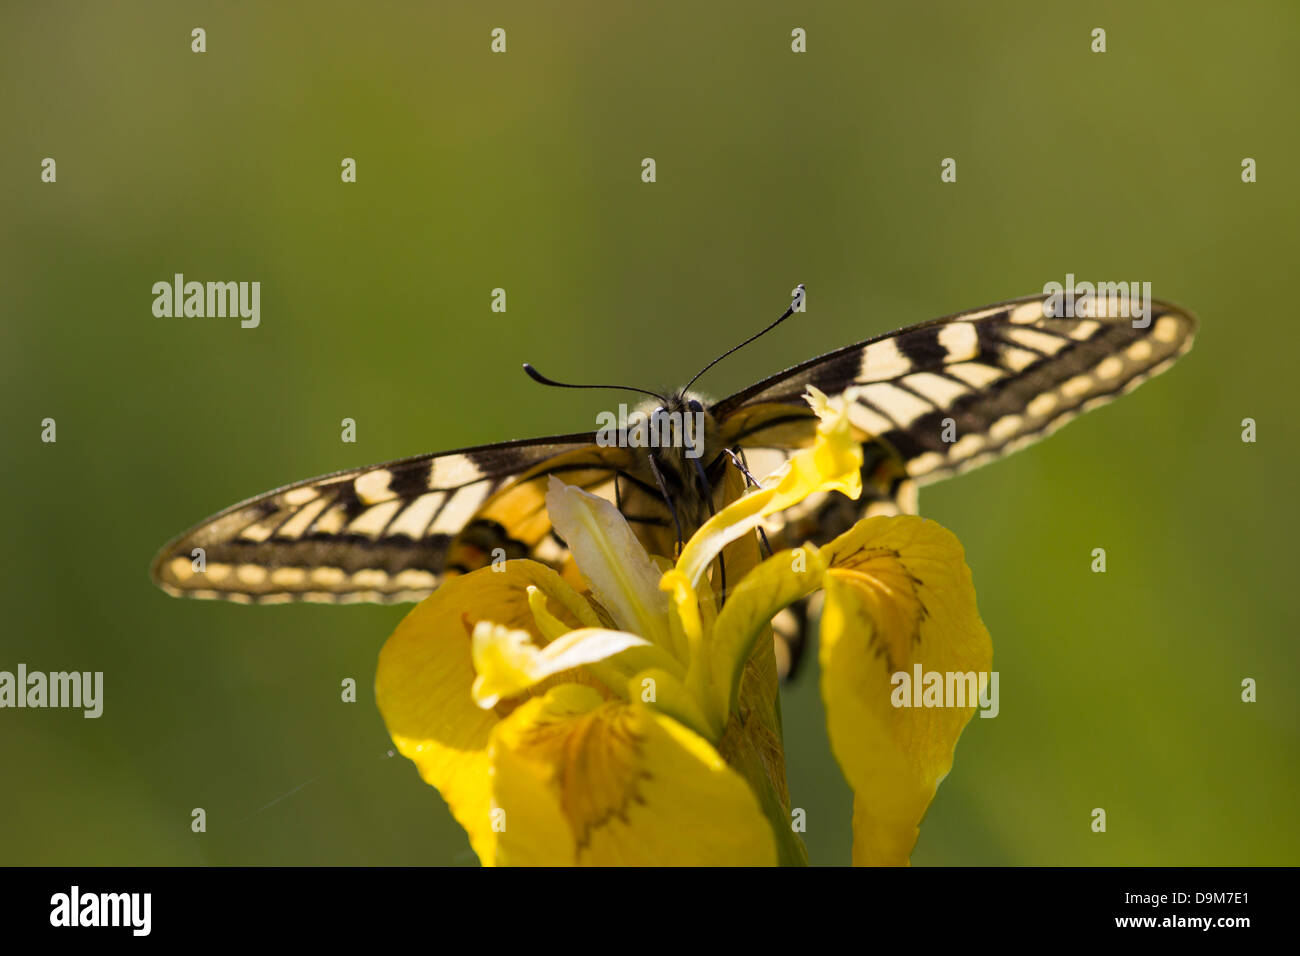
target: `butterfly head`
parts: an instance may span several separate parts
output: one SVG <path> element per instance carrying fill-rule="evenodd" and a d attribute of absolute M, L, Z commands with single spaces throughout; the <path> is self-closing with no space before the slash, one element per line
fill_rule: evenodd
<path fill-rule="evenodd" d="M 705 457 L 715 431 L 715 421 L 708 411 L 708 403 L 698 394 L 683 391 L 669 394 L 665 400 L 649 400 L 638 406 L 637 413 L 647 424 L 648 448 L 660 453 L 659 457 L 665 459 L 680 457 L 688 459 L 700 459 Z"/>
<path fill-rule="evenodd" d="M 681 390 L 668 395 L 666 401 L 649 400 L 638 409 L 646 421 L 647 455 L 667 494 L 681 510 L 679 517 L 685 527 L 698 527 L 710 514 L 709 503 L 714 498 L 719 477 L 716 473 L 717 458 L 722 452 L 718 445 L 718 428 L 707 401 L 696 392 Z"/>

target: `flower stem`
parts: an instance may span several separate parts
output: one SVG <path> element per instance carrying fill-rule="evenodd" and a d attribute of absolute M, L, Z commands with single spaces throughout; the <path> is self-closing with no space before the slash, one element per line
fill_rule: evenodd
<path fill-rule="evenodd" d="M 777 844 L 778 864 L 782 866 L 808 866 L 807 848 L 792 828 L 789 812 L 777 792 L 766 767 L 757 750 L 748 736 L 741 734 L 738 741 L 739 745 L 730 756 L 732 765 L 751 785 L 770 824 Z"/>

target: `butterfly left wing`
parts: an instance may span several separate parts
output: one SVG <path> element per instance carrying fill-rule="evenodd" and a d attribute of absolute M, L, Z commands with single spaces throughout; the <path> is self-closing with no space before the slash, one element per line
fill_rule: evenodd
<path fill-rule="evenodd" d="M 213 516 L 165 546 L 153 561 L 152 578 L 168 594 L 260 604 L 305 601 L 334 603 L 418 601 L 429 594 L 447 574 L 463 573 L 488 564 L 498 552 L 508 558 L 528 556 L 559 567 L 568 554 L 551 531 L 543 500 L 549 475 L 610 497 L 621 476 L 637 481 L 625 449 L 597 447 L 590 433 L 474 447 L 438 455 L 420 456 L 302 481 L 239 503 Z"/>

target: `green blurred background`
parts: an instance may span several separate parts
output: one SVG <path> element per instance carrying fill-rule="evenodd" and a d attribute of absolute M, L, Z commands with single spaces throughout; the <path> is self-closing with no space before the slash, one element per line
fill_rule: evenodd
<path fill-rule="evenodd" d="M 969 725 L 914 851 L 915 864 L 1292 864 L 1300 862 L 1295 571 L 1295 278 L 1300 8 L 1283 0 L 1256 3 L 934 4 L 680 4 L 8 3 L 0 14 L 0 368 L 5 465 L 0 669 L 104 670 L 106 712 L 0 711 L 0 864 L 471 864 L 476 858 L 437 796 L 390 747 L 371 689 L 377 652 L 404 608 L 249 607 L 173 600 L 150 586 L 147 566 L 157 546 L 219 507 L 296 478 L 421 452 L 590 427 L 611 397 L 539 389 L 518 368 L 527 359 L 556 377 L 672 386 L 781 312 L 796 281 L 808 284 L 808 312 L 716 368 L 702 384 L 718 397 L 803 358 L 903 325 L 1039 290 L 1050 279 L 1142 280 L 1202 318 L 1197 348 L 1170 373 L 1016 457 L 923 492 L 921 508 L 964 540 L 1001 676 L 1001 716 Z M 815 863 L 849 861 L 851 796 L 828 751 L 813 669 L 785 695 L 790 785 Z M 151 285 L 178 272 L 197 280 L 260 280 L 262 327 L 245 331 L 236 320 L 153 318 Z M 1089 572 L 1092 548 L 1108 549 L 1108 574 Z M 340 183 L 341 158 L 356 157 L 359 182 Z M 489 52 L 491 28 L 507 29 L 508 53 Z M 940 183 L 942 158 L 957 158 L 958 183 Z M 339 702 L 342 678 L 357 679 L 359 702 Z M 1259 702 L 1240 703 L 1242 678 L 1258 680 Z M 1092 807 L 1108 810 L 1108 833 L 1090 832 Z M 207 809 L 208 833 L 190 832 L 191 808 Z M 57 419 L 58 444 L 39 441 L 44 417 Z M 489 312 L 494 287 L 507 289 L 508 313 Z M 342 418 L 357 420 L 357 444 L 340 443 Z M 1240 441 L 1242 418 L 1258 420 L 1258 443 Z M 641 158 L 656 158 L 658 182 L 641 183 Z M 1106 28 L 1108 52 L 1090 53 L 1092 28 Z M 1258 184 L 1240 181 L 1245 156 L 1258 160 Z M 194 26 L 207 29 L 207 53 L 189 51 Z M 808 53 L 791 53 L 792 28 L 807 30 Z M 57 184 L 39 181 L 45 156 L 57 159 Z"/>

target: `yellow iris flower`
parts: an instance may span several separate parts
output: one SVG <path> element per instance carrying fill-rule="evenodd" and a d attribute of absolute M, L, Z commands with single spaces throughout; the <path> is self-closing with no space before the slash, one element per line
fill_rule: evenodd
<path fill-rule="evenodd" d="M 867 518 L 821 549 L 808 545 L 759 559 L 755 531 L 766 518 L 822 491 L 861 494 L 862 452 L 844 405 L 810 389 L 809 401 L 820 418 L 816 443 L 711 519 L 685 544 L 676 563 L 649 555 L 612 503 L 552 478 L 547 497 L 548 514 L 581 573 L 560 574 L 537 562 L 517 559 L 451 579 L 407 615 L 382 649 L 375 683 L 379 706 L 398 750 L 439 790 L 483 864 L 740 865 L 806 863 L 786 787 L 771 620 L 781 609 L 821 588 L 824 592 L 819 658 L 830 745 L 855 795 L 853 861 L 860 864 L 906 864 L 937 786 L 952 765 L 954 746 L 975 707 L 896 707 L 894 675 L 900 672 L 987 673 L 993 654 L 959 541 L 936 523 L 913 516 Z M 733 585 L 722 602 L 709 570 L 721 556 Z"/>

